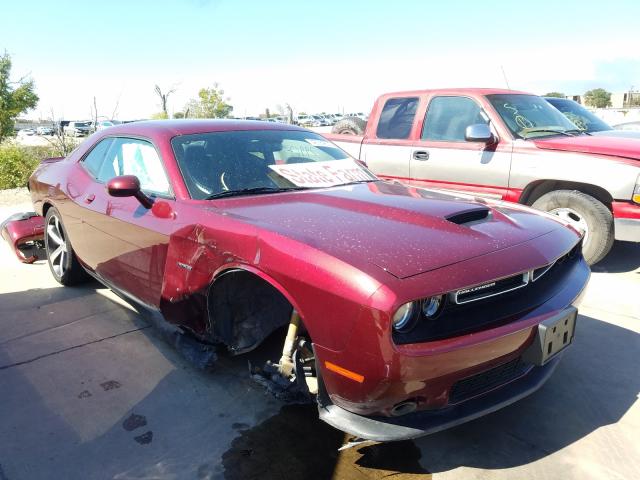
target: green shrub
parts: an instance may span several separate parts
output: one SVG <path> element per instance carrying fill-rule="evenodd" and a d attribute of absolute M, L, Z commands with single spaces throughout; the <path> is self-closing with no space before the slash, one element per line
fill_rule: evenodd
<path fill-rule="evenodd" d="M 36 147 L 20 146 L 10 143 L 0 145 L 0 189 L 6 189 L 26 186 L 29 177 L 43 158 L 55 156 L 54 148 L 46 147 Z"/>

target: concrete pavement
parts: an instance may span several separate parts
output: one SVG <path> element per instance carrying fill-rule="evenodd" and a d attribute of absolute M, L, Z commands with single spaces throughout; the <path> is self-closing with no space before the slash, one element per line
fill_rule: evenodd
<path fill-rule="evenodd" d="M 640 409 L 638 405 L 640 341 L 640 245 L 618 243 L 610 257 L 597 267 L 581 310 L 575 342 L 551 380 L 536 394 L 499 412 L 448 431 L 411 442 L 364 445 L 339 453 L 336 449 L 344 443 L 345 435 L 318 421 L 314 407 L 284 406 L 248 379 L 246 358 L 221 358 L 212 372 L 199 371 L 163 340 L 146 315 L 95 282 L 79 288 L 62 288 L 52 278 L 45 263 L 21 265 L 3 243 L 0 253 L 0 480 L 81 479 L 333 478 L 338 479 L 392 478 L 491 479 L 495 478 L 640 479 Z M 0 208 L 0 219 L 26 208 L 29 204 Z"/>

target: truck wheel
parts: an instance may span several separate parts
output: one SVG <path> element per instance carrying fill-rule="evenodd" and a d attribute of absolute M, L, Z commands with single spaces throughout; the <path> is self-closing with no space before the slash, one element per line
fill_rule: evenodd
<path fill-rule="evenodd" d="M 45 246 L 49 268 L 56 281 L 66 286 L 77 284 L 82 282 L 88 279 L 88 275 L 78 261 L 69 241 L 59 213 L 53 206 L 47 212 L 45 222 Z"/>
<path fill-rule="evenodd" d="M 365 131 L 367 122 L 362 119 L 358 117 L 346 117 L 336 123 L 332 128 L 331 132 L 335 134 L 358 135 L 363 135 Z"/>
<path fill-rule="evenodd" d="M 588 264 L 592 265 L 603 259 L 611 249 L 614 241 L 614 230 L 612 213 L 603 203 L 591 196 L 579 191 L 558 190 L 547 193 L 534 202 L 532 207 L 558 216 L 570 223 L 578 229 L 585 232 L 583 247 L 583 254 Z"/>

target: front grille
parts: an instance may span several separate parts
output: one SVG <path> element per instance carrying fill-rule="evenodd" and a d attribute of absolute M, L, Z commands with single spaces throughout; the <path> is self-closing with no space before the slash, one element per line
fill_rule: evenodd
<path fill-rule="evenodd" d="M 484 393 L 521 376 L 526 373 L 531 366 L 524 363 L 520 357 L 488 370 L 456 382 L 451 389 L 449 399 L 449 403 L 454 404 Z"/>
<path fill-rule="evenodd" d="M 454 302 L 457 304 L 462 304 L 480 300 L 512 291 L 526 286 L 529 281 L 529 272 L 525 272 L 524 274 L 520 274 L 470 288 L 459 290 L 454 294 Z"/>
<path fill-rule="evenodd" d="M 405 332 L 393 331 L 393 341 L 399 345 L 440 340 L 497 327 L 518 320 L 556 295 L 570 283 L 584 277 L 586 267 L 580 253 L 581 246 L 579 242 L 571 251 L 549 264 L 522 273 L 480 284 L 480 288 L 470 287 L 450 293 L 444 297 L 444 305 L 437 319 L 428 319 L 421 317 L 412 330 Z"/>

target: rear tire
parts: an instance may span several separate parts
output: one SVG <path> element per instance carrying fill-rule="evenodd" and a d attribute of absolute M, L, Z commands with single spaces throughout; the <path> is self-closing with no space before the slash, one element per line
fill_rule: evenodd
<path fill-rule="evenodd" d="M 366 128 L 367 122 L 358 117 L 346 117 L 336 123 L 332 128 L 331 132 L 335 134 L 358 135 L 363 135 Z"/>
<path fill-rule="evenodd" d="M 579 191 L 559 190 L 547 193 L 534 202 L 532 207 L 559 216 L 579 229 L 585 230 L 585 240 L 583 246 L 583 254 L 587 262 L 591 265 L 595 264 L 604 258 L 612 247 L 614 240 L 614 226 L 612 213 L 603 203 L 591 196 Z"/>
<path fill-rule="evenodd" d="M 55 280 L 61 284 L 67 286 L 78 284 L 88 280 L 88 275 L 78 261 L 72 248 L 70 243 L 60 215 L 56 208 L 52 207 L 47 212 L 45 220 L 45 247 L 47 255 L 47 261 L 52 274 Z"/>

